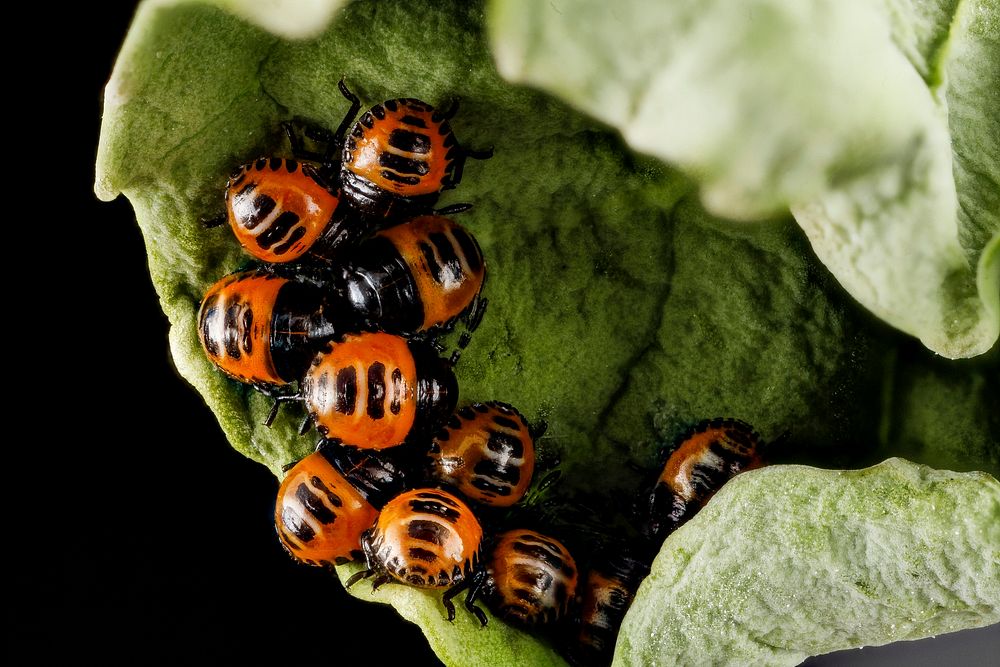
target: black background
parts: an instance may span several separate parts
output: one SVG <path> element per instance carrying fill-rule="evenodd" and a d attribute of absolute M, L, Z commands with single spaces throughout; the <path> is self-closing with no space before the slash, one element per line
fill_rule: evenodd
<path fill-rule="evenodd" d="M 10 436 L 14 503 L 8 513 L 8 545 L 26 564 L 7 581 L 23 599 L 11 607 L 18 662 L 40 662 L 52 657 L 108 663 L 231 663 L 235 661 L 334 664 L 342 660 L 436 664 L 419 630 L 386 607 L 355 601 L 326 573 L 292 563 L 275 540 L 272 513 L 277 483 L 270 472 L 233 451 L 201 398 L 172 370 L 167 347 L 167 326 L 149 279 L 142 239 L 127 201 L 100 203 L 92 193 L 102 91 L 132 15 L 131 5 L 112 10 L 62 12 L 55 31 L 44 34 L 45 54 L 59 64 L 31 67 L 21 94 L 31 99 L 22 121 L 8 128 L 21 184 L 8 192 L 19 251 L 13 257 L 30 261 L 48 278 L 43 283 L 8 265 L 8 368 L 20 397 L 7 404 L 7 424 L 27 425 L 26 435 Z M 847 653 L 813 664 L 973 664 L 1000 655 L 1000 632 L 995 628 L 920 644 Z"/>

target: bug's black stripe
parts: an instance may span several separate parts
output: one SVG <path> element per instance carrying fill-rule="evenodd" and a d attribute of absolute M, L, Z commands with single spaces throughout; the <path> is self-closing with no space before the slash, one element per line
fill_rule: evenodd
<path fill-rule="evenodd" d="M 371 419 L 378 420 L 382 419 L 384 415 L 385 391 L 385 366 L 380 362 L 375 362 L 367 369 L 367 383 L 368 387 L 367 402 L 367 414 Z"/>
<path fill-rule="evenodd" d="M 323 504 L 321 499 L 313 493 L 305 483 L 300 483 L 296 489 L 295 496 L 317 520 L 324 524 L 330 524 L 334 522 L 336 518 L 332 511 Z"/>
<path fill-rule="evenodd" d="M 527 544 L 520 542 L 514 542 L 511 546 L 512 550 L 518 553 L 532 558 L 545 564 L 553 570 L 561 571 L 565 576 L 570 577 L 575 573 L 574 569 L 565 564 L 560 557 L 541 546 L 532 544 Z"/>
<path fill-rule="evenodd" d="M 439 546 L 443 545 L 452 532 L 446 526 L 434 521 L 416 519 L 410 522 L 408 526 L 408 535 L 414 539 L 435 544 Z"/>
<path fill-rule="evenodd" d="M 276 205 L 275 200 L 266 194 L 260 194 L 255 197 L 252 203 L 250 213 L 246 216 L 242 226 L 247 230 L 251 231 L 257 228 L 273 211 Z"/>
<path fill-rule="evenodd" d="M 273 250 L 274 254 L 279 255 L 284 254 L 305 235 L 307 230 L 305 226 L 299 225 L 301 226 L 296 227 L 290 236 L 285 242 L 278 246 Z"/>
<path fill-rule="evenodd" d="M 445 504 L 455 508 L 459 507 L 458 503 L 449 497 L 433 491 L 422 491 L 417 494 L 417 497 L 423 499 L 430 499 L 437 500 Z"/>
<path fill-rule="evenodd" d="M 218 341 L 211 337 L 211 327 L 213 319 L 218 316 L 218 303 L 221 296 L 217 293 L 211 296 L 202 306 L 201 317 L 201 330 L 203 343 L 206 350 L 211 357 L 218 357 L 220 351 Z"/>
<path fill-rule="evenodd" d="M 293 508 L 289 507 L 284 507 L 281 516 L 282 523 L 287 531 L 303 542 L 308 542 L 315 538 L 315 532 Z"/>
<path fill-rule="evenodd" d="M 536 592 L 529 589 L 514 589 L 513 594 L 517 599 L 529 603 L 529 605 L 534 605 L 539 603 Z"/>
<path fill-rule="evenodd" d="M 247 356 L 252 356 L 253 344 L 252 329 L 254 316 L 252 308 L 248 308 L 243 312 L 242 333 L 242 347 Z"/>
<path fill-rule="evenodd" d="M 483 267 L 483 261 L 481 251 L 473 238 L 463 229 L 456 225 L 452 229 L 452 233 L 459 245 L 460 249 L 466 260 L 472 272 L 477 272 Z"/>
<path fill-rule="evenodd" d="M 384 112 L 378 105 L 370 111 L 362 115 L 358 121 L 360 124 L 369 129 L 373 128 L 375 123 L 375 119 L 373 116 L 372 112 L 377 110 L 382 113 L 384 118 Z"/>
<path fill-rule="evenodd" d="M 386 103 L 382 105 L 377 105 L 371 108 L 370 113 L 374 116 L 379 120 L 384 120 L 386 116 L 386 108 L 388 108 L 392 111 L 396 111 L 395 105 L 391 103 Z"/>
<path fill-rule="evenodd" d="M 239 333 L 237 325 L 242 306 L 241 302 L 237 301 L 227 305 L 224 321 L 224 344 L 228 355 L 234 359 L 240 359 L 242 355 L 239 338 Z"/>
<path fill-rule="evenodd" d="M 441 259 L 441 267 L 438 272 L 434 275 L 435 279 L 438 283 L 444 283 L 450 281 L 460 282 L 465 277 L 460 257 L 456 253 L 455 248 L 451 241 L 445 233 L 437 232 L 429 235 L 429 240 L 435 247 Z"/>
<path fill-rule="evenodd" d="M 288 173 L 295 173 L 299 166 L 297 161 L 293 159 L 285 159 L 285 168 Z"/>
<path fill-rule="evenodd" d="M 417 513 L 424 513 L 438 516 L 454 524 L 460 518 L 460 512 L 441 503 L 433 500 L 415 500 L 409 502 L 411 510 Z"/>
<path fill-rule="evenodd" d="M 520 479 L 520 471 L 518 467 L 513 465 L 502 465 L 491 459 L 483 459 L 474 466 L 473 470 L 476 475 L 501 482 L 506 482 L 512 485 L 516 485 Z"/>
<path fill-rule="evenodd" d="M 412 547 L 408 549 L 408 554 L 411 559 L 418 560 L 429 563 L 433 563 L 437 560 L 437 556 L 434 552 L 418 547 Z M 415 566 L 412 570 L 416 570 Z"/>
<path fill-rule="evenodd" d="M 516 421 L 510 418 L 499 415 L 493 417 L 493 422 L 499 426 L 513 430 L 520 430 L 520 424 Z"/>
<path fill-rule="evenodd" d="M 400 120 L 401 123 L 415 127 L 426 128 L 426 123 L 423 118 L 411 115 L 404 115 Z"/>
<path fill-rule="evenodd" d="M 508 496 L 512 494 L 512 487 L 508 486 L 503 486 L 492 483 L 489 479 L 481 477 L 474 477 L 470 483 L 472 486 L 480 490 L 488 493 L 492 493 L 498 496 Z"/>
<path fill-rule="evenodd" d="M 234 198 L 241 198 L 249 196 L 250 191 L 255 189 L 258 185 L 252 181 L 241 188 L 234 196 Z M 241 178 L 241 179 L 245 178 L 246 174 L 245 171 Z"/>
<path fill-rule="evenodd" d="M 389 145 L 399 150 L 412 153 L 425 154 L 429 152 L 431 147 L 429 138 L 424 134 L 401 129 L 395 129 L 390 134 L 388 140 Z M 405 123 L 406 118 L 402 119 Z"/>
<path fill-rule="evenodd" d="M 254 168 L 259 171 L 264 169 L 268 162 L 267 158 L 262 157 L 257 160 L 254 165 Z"/>
<path fill-rule="evenodd" d="M 416 185 L 420 183 L 420 178 L 416 176 L 406 176 L 398 174 L 394 171 L 384 169 L 380 171 L 380 175 L 387 180 L 408 185 Z"/>
<path fill-rule="evenodd" d="M 392 393 L 390 404 L 390 412 L 394 415 L 398 415 L 401 410 L 401 401 L 404 390 L 402 382 L 402 374 L 400 368 L 395 368 L 391 375 Z"/>
<path fill-rule="evenodd" d="M 356 405 L 357 391 L 357 374 L 355 368 L 352 366 L 339 369 L 336 376 L 336 381 L 335 402 L 334 409 L 341 414 L 350 415 L 354 413 Z"/>
<path fill-rule="evenodd" d="M 283 159 L 279 157 L 271 157 L 269 163 L 269 168 L 273 171 L 277 170 L 282 167 L 283 163 Z"/>
<path fill-rule="evenodd" d="M 456 413 L 464 419 L 471 420 L 477 416 L 472 406 L 464 406 Z"/>
<path fill-rule="evenodd" d="M 551 541 L 537 535 L 528 533 L 522 533 L 517 538 L 523 542 L 538 544 L 542 545 L 557 553 L 561 552 L 561 549 L 559 545 Z"/>
<path fill-rule="evenodd" d="M 442 283 L 441 276 L 443 272 L 442 266 L 438 263 L 437 258 L 431 245 L 430 244 L 421 242 L 418 247 L 427 265 L 429 272 L 436 282 Z"/>
<path fill-rule="evenodd" d="M 332 490 L 328 488 L 324 482 L 319 477 L 314 475 L 309 479 L 312 486 L 324 494 L 329 502 L 336 507 L 342 507 L 343 505 L 342 499 Z"/>
<path fill-rule="evenodd" d="M 379 165 L 387 169 L 391 169 L 404 175 L 416 175 L 420 176 L 425 175 L 429 172 L 429 168 L 425 161 L 410 158 L 385 151 L 379 154 Z"/>
<path fill-rule="evenodd" d="M 256 242 L 262 249 L 267 249 L 274 245 L 283 239 L 299 221 L 299 216 L 293 212 L 289 211 L 284 211 L 278 216 L 266 230 L 256 237 Z"/>
<path fill-rule="evenodd" d="M 487 444 L 489 450 L 496 453 L 517 458 L 523 458 L 524 454 L 523 444 L 520 438 L 501 432 L 495 431 L 491 431 Z"/>

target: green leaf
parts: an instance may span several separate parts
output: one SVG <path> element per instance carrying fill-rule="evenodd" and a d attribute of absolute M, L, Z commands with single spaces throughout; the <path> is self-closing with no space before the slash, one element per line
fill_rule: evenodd
<path fill-rule="evenodd" d="M 695 518 L 667 539 L 628 614 L 619 640 L 615 664 L 673 665 L 718 664 L 796 665 L 808 656 L 848 648 L 927 636 L 1000 622 L 1000 484 L 987 474 L 939 472 L 895 458 L 874 467 L 854 472 L 826 471 L 800 466 L 775 466 L 736 477 Z"/>
<path fill-rule="evenodd" d="M 633 148 L 677 164 L 697 177 L 709 210 L 736 219 L 754 219 L 791 208 L 818 256 L 853 297 L 891 325 L 920 338 L 931 350 L 951 358 L 974 356 L 987 352 L 1000 334 L 1000 117 L 994 111 L 1000 104 L 1000 12 L 996 3 L 946 0 L 931 3 L 752 0 L 734 11 L 729 3 L 690 1 L 652 4 L 635 0 L 611 4 L 590 0 L 564 5 L 523 0 L 495 0 L 491 6 L 491 32 L 500 70 L 510 80 L 534 84 L 619 129 Z"/>
<path fill-rule="evenodd" d="M 410 95 L 443 106 L 461 96 L 461 109 L 452 124 L 463 145 L 496 147 L 494 159 L 470 162 L 461 187 L 443 197 L 442 204 L 470 201 L 476 205 L 460 219 L 478 238 L 487 258 L 489 311 L 457 367 L 463 400 L 505 400 L 550 428 L 539 446 L 543 456 L 562 458 L 564 475 L 559 494 L 583 488 L 630 500 L 644 481 L 627 463 L 656 467 L 659 448 L 705 416 L 735 416 L 751 422 L 770 440 L 791 429 L 783 454 L 791 460 L 843 464 L 893 452 L 891 438 L 874 450 L 880 433 L 895 434 L 921 399 L 904 400 L 909 382 L 899 366 L 883 361 L 897 346 L 841 291 L 812 253 L 802 231 L 788 217 L 738 226 L 708 214 L 697 200 L 692 182 L 655 159 L 634 156 L 608 128 L 546 95 L 501 80 L 485 41 L 482 7 L 458 2 L 422 7 L 396 0 L 348 3 L 323 33 L 307 41 L 285 40 L 206 4 L 151 2 L 141 5 L 107 90 L 95 190 L 107 200 L 122 192 L 131 200 L 145 239 L 152 279 L 171 324 L 170 347 L 177 369 L 204 397 L 234 448 L 280 475 L 280 467 L 312 451 L 314 440 L 294 433 L 302 413 L 284 410 L 272 430 L 261 426 L 271 401 L 224 377 L 206 359 L 196 335 L 196 311 L 206 287 L 248 261 L 226 229 L 207 230 L 199 222 L 220 213 L 226 176 L 236 165 L 264 154 L 287 154 L 278 123 L 300 116 L 335 128 L 349 106 L 335 87 L 342 75 L 367 104 Z M 391 585 L 375 595 L 420 625 L 443 660 L 456 664 L 558 661 L 548 644 L 496 621 L 483 631 L 465 616 L 448 625 L 437 594 Z M 936 438 L 914 453 L 930 460 L 947 451 L 964 466 L 997 469 L 997 450 Z M 955 412 L 951 434 L 977 433 L 997 441 L 997 426 L 972 410 Z M 930 412 L 912 424 L 918 437 L 933 433 L 934 416 Z M 178 444 L 176 455 L 198 458 L 196 442 Z M 994 386 L 983 390 L 983 401 L 996 400 Z"/>

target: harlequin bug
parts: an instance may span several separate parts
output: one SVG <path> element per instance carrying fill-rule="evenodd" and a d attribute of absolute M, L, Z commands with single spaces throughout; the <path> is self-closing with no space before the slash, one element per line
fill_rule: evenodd
<path fill-rule="evenodd" d="M 356 318 L 355 325 L 360 328 L 412 334 L 444 328 L 461 316 L 466 315 L 469 332 L 478 325 L 486 303 L 478 298 L 485 278 L 485 265 L 481 251 L 473 236 L 455 222 L 441 216 L 424 216 L 388 229 L 361 243 L 342 264 L 337 281 L 337 290 Z"/>
<path fill-rule="evenodd" d="M 409 585 L 426 588 L 449 588 L 442 600 L 451 621 L 456 617 L 452 598 L 472 583 L 479 583 L 486 574 L 480 567 L 480 547 L 483 535 L 481 526 L 467 505 L 449 492 L 430 489 L 418 489 L 403 493 L 389 502 L 379 514 L 374 526 L 361 535 L 361 543 L 368 567 L 349 578 L 348 588 L 361 579 L 375 575 L 373 590 L 393 580 Z M 465 606 L 486 626 L 487 620 L 484 612 L 473 604 L 474 597 L 470 593 Z"/>
<path fill-rule="evenodd" d="M 258 270 L 232 274 L 215 283 L 206 293 L 200 308 L 198 330 L 201 343 L 210 361 L 231 377 L 242 382 L 258 385 L 285 385 L 300 378 L 314 356 L 319 343 L 334 337 L 334 325 L 327 316 L 331 308 L 324 294 L 313 284 Z"/>
<path fill-rule="evenodd" d="M 341 564 L 361 557 L 360 536 L 375 520 L 377 511 L 334 467 L 322 451 L 317 451 L 298 462 L 287 474 L 278 491 L 275 513 L 276 528 L 283 547 L 296 560 L 312 565 L 326 565 Z"/>
<path fill-rule="evenodd" d="M 482 586 L 482 592 L 491 610 L 509 622 L 524 626 L 531 626 L 555 622 L 565 615 L 576 593 L 578 573 L 574 559 L 559 541 L 531 530 L 521 529 L 504 532 L 497 538 L 487 569 L 488 574 Z M 476 591 L 472 590 L 468 596 L 474 600 Z"/>
<path fill-rule="evenodd" d="M 445 428 L 440 430 L 434 438 L 429 454 L 431 475 L 441 482 L 453 486 L 469 499 L 485 505 L 507 507 L 516 503 L 524 496 L 531 482 L 535 463 L 534 440 L 540 434 L 530 427 L 522 415 L 509 404 L 490 402 L 463 407 L 450 417 Z"/>
<path fill-rule="evenodd" d="M 341 174 L 342 195 L 359 211 L 369 217 L 379 219 L 408 217 L 431 209 L 443 189 L 453 188 L 460 182 L 466 158 L 486 159 L 492 156 L 492 150 L 477 152 L 460 147 L 448 122 L 457 110 L 457 102 L 445 113 L 437 112 L 431 105 L 416 99 L 404 98 L 389 100 L 373 107 L 360 116 L 344 140 Z M 355 105 L 359 100 L 341 82 L 340 91 Z"/>
<path fill-rule="evenodd" d="M 453 410 L 457 401 L 458 385 L 450 364 L 437 356 L 430 344 L 384 333 L 363 333 L 345 336 L 341 341 L 332 343 L 315 357 L 302 382 L 302 395 L 309 415 L 324 436 L 356 447 L 378 449 L 395 446 L 437 427 Z"/>
<path fill-rule="evenodd" d="M 341 206 L 339 191 L 321 178 L 317 169 L 310 164 L 292 159 L 272 157 L 259 159 L 241 166 L 228 181 L 226 192 L 226 217 L 236 237 L 247 252 L 256 258 L 271 263 L 283 263 L 297 260 L 307 253 L 324 256 L 332 254 L 334 249 L 364 235 L 366 229 Z"/>
<path fill-rule="evenodd" d="M 700 422 L 685 436 L 677 449 L 670 455 L 649 499 L 648 518 L 644 530 L 653 542 L 659 542 L 688 520 L 731 478 L 741 472 L 763 466 L 758 450 L 762 440 L 748 423 L 727 417 Z"/>
<path fill-rule="evenodd" d="M 582 591 L 582 603 L 576 620 L 577 630 L 569 650 L 573 663 L 579 665 L 605 665 L 610 664 L 620 626 L 640 584 L 649 572 L 649 564 L 627 552 L 620 551 L 615 553 L 599 555 L 589 570 Z"/>

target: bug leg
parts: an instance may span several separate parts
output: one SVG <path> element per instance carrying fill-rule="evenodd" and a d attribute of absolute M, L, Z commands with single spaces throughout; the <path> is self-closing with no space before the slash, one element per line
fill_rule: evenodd
<path fill-rule="evenodd" d="M 343 96 L 352 103 L 344 118 L 333 136 L 333 143 L 340 145 L 344 140 L 348 130 L 351 126 L 355 117 L 361 109 L 361 102 L 357 95 L 350 91 L 347 86 L 343 76 L 338 83 L 338 88 Z"/>
<path fill-rule="evenodd" d="M 281 126 L 287 137 L 290 145 L 293 156 L 297 159 L 318 162 L 322 162 L 324 158 L 324 154 L 308 149 L 303 142 L 302 139 L 296 131 L 296 125 L 301 126 L 304 134 L 308 137 L 315 140 L 318 133 L 323 133 L 330 134 L 326 130 L 317 126 L 301 121 L 283 121 Z"/>
<path fill-rule="evenodd" d="M 535 442 L 544 435 L 548 428 L 548 424 L 546 420 L 541 420 L 533 425 L 529 425 L 529 434 Z"/>
<path fill-rule="evenodd" d="M 304 417 L 298 429 L 298 435 L 304 435 L 311 429 L 312 423 L 311 415 L 307 413 Z"/>
<path fill-rule="evenodd" d="M 345 588 L 350 588 L 359 581 L 367 578 L 381 571 L 376 561 L 374 552 L 371 545 L 371 531 L 370 529 L 362 533 L 360 540 L 366 564 L 366 569 L 361 570 L 350 577 L 345 584 Z"/>
<path fill-rule="evenodd" d="M 227 215 L 224 213 L 213 217 L 201 220 L 201 224 L 204 228 L 209 229 L 221 226 L 227 221 Z"/>
<path fill-rule="evenodd" d="M 382 573 L 372 582 L 372 590 L 373 594 L 376 591 L 382 586 L 390 582 L 392 578 L 387 574 Z"/>
<path fill-rule="evenodd" d="M 464 577 L 461 581 L 448 589 L 444 594 L 442 598 L 442 602 L 446 609 L 448 614 L 448 620 L 454 622 L 456 614 L 454 604 L 452 600 L 456 595 L 469 586 L 470 582 L 468 577 Z"/>
<path fill-rule="evenodd" d="M 353 575 L 349 578 L 345 584 L 345 588 L 350 588 L 359 581 L 366 578 L 370 577 L 376 572 L 371 569 L 366 569 L 358 572 Z"/>
<path fill-rule="evenodd" d="M 441 216 L 447 216 L 466 211 L 472 208 L 474 204 L 468 203 L 457 203 L 455 204 L 449 205 L 439 209 L 434 209 L 433 214 Z"/>
<path fill-rule="evenodd" d="M 473 575 L 469 591 L 466 597 L 465 604 L 466 609 L 475 615 L 480 622 L 482 627 L 486 626 L 488 622 L 487 618 L 483 610 L 475 605 L 474 602 L 481 592 L 487 579 L 487 572 L 484 570 L 480 570 Z"/>
<path fill-rule="evenodd" d="M 269 428 L 272 426 L 278 414 L 280 406 L 280 401 L 276 398 L 274 398 L 271 408 L 267 416 L 262 423 L 265 426 Z"/>
<path fill-rule="evenodd" d="M 281 468 L 282 473 L 286 473 L 301 461 L 301 459 L 296 459 L 292 461 L 283 465 Z"/>
<path fill-rule="evenodd" d="M 466 323 L 466 328 L 469 333 L 473 332 L 478 328 L 482 321 L 488 305 L 488 299 L 481 297 L 477 295 L 468 313 L 465 317 Z"/>
<path fill-rule="evenodd" d="M 447 120 L 452 118 L 456 115 L 459 108 L 460 102 L 460 98 L 454 97 L 448 109 L 441 113 L 442 117 Z"/>

